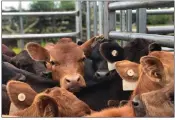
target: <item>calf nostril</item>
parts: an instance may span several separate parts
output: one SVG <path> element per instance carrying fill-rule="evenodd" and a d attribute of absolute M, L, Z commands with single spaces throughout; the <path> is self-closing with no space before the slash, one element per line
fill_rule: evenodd
<path fill-rule="evenodd" d="M 107 72 L 106 76 L 109 76 L 110 74 L 110 72 Z"/>
<path fill-rule="evenodd" d="M 139 104 L 140 103 L 132 101 L 132 105 L 137 107 Z"/>
<path fill-rule="evenodd" d="M 66 82 L 69 83 L 70 83 L 70 80 L 66 79 Z"/>
<path fill-rule="evenodd" d="M 100 77 L 100 74 L 97 72 L 94 74 L 98 77 Z"/>
<path fill-rule="evenodd" d="M 78 83 L 80 80 L 80 76 L 77 80 Z"/>

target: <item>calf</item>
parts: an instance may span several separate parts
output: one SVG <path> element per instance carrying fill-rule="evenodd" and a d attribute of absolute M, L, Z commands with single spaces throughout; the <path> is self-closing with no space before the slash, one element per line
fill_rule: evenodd
<path fill-rule="evenodd" d="M 91 113 L 91 109 L 85 103 L 80 100 L 74 95 L 70 92 L 69 93 L 66 89 L 57 87 L 47 89 L 41 93 L 37 94 L 28 84 L 21 82 L 14 81 L 10 81 L 7 85 L 7 90 L 11 101 L 19 110 L 19 111 L 9 114 L 13 116 L 28 117 L 78 117 L 86 115 Z"/>
<path fill-rule="evenodd" d="M 83 79 L 84 73 L 84 64 L 85 56 L 87 56 L 90 54 L 91 50 L 91 45 L 96 39 L 96 37 L 93 37 L 80 46 L 79 46 L 71 40 L 73 39 L 67 38 L 63 38 L 59 40 L 56 44 L 52 45 L 51 44 L 49 49 L 41 47 L 39 44 L 31 42 L 26 45 L 26 48 L 30 56 L 35 60 L 40 61 L 44 61 L 47 63 L 46 65 L 49 70 L 52 71 L 52 78 L 57 81 L 59 81 L 61 87 L 66 89 L 72 92 L 76 92 L 80 90 L 81 87 L 85 87 L 86 85 L 84 78 Z"/>
<path fill-rule="evenodd" d="M 6 62 L 3 62 L 2 65 L 2 84 L 6 84 L 10 79 L 14 79 L 22 81 L 25 81 L 26 78 L 22 73 L 16 72 L 6 65 Z"/>
<path fill-rule="evenodd" d="M 165 68 L 166 68 L 160 60 L 162 58 L 159 58 L 151 56 L 144 56 L 146 57 L 142 57 L 140 61 L 140 66 L 139 64 L 130 62 L 125 60 L 123 61 L 116 62 L 116 69 L 119 73 L 122 78 L 128 81 L 133 82 L 137 82 L 137 83 L 136 87 L 133 92 L 129 102 L 127 104 L 120 108 L 113 108 L 105 109 L 100 112 L 95 113 L 89 116 L 92 117 L 133 117 L 135 116 L 133 108 L 131 103 L 133 103 L 131 101 L 135 96 L 140 94 L 149 92 L 151 91 L 160 89 L 164 87 L 168 84 L 168 81 L 166 79 L 166 73 Z M 174 66 L 174 63 L 170 65 Z"/>
<path fill-rule="evenodd" d="M 150 52 L 155 51 L 161 51 L 161 46 L 158 44 L 154 42 L 145 40 L 146 39 L 136 39 L 134 40 L 133 40 L 127 43 L 126 46 L 125 46 L 118 51 L 117 51 L 116 47 L 117 49 L 119 45 L 113 40 L 112 41 L 110 40 L 105 42 L 100 45 L 100 52 L 101 54 L 108 62 L 113 63 L 117 61 L 118 61 L 117 56 L 118 53 L 122 53 L 120 52 L 123 51 L 124 57 L 123 59 L 138 63 L 139 63 L 139 61 L 141 57 L 149 54 Z"/>
<path fill-rule="evenodd" d="M 16 55 L 15 52 L 14 52 L 6 46 L 7 45 L 2 44 L 2 53 L 10 57 L 14 57 Z"/>
<path fill-rule="evenodd" d="M 28 84 L 34 89 L 38 92 L 40 92 L 46 89 L 46 88 L 50 88 L 53 87 L 58 86 L 58 82 L 56 81 L 54 81 L 50 79 L 44 78 L 34 74 L 21 69 L 16 68 L 16 67 L 9 63 L 5 62 L 4 63 L 5 67 L 6 65 L 7 70 L 10 70 L 14 72 L 22 75 L 23 77 L 24 75 L 24 79 L 17 79 L 15 80 L 26 82 Z M 16 77 L 13 77 L 14 80 Z M 10 79 L 9 77 L 8 81 Z"/>
<path fill-rule="evenodd" d="M 146 93 L 145 93 L 135 96 L 133 100 L 132 101 L 134 110 L 137 117 L 145 117 L 143 116 L 150 117 L 173 117 L 174 115 L 174 81 L 170 83 L 170 84 L 159 90 L 154 91 Z"/>
<path fill-rule="evenodd" d="M 46 72 L 46 68 L 44 64 L 38 61 L 34 61 L 30 56 L 26 50 L 21 51 L 19 54 L 18 54 L 15 56 L 11 58 L 9 62 L 15 66 L 20 69 L 26 70 L 26 71 L 34 73 L 40 76 L 42 76 L 44 71 L 45 72 Z"/>

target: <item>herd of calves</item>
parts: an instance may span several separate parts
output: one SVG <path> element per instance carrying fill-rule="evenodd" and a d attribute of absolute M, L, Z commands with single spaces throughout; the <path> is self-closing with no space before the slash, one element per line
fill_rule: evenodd
<path fill-rule="evenodd" d="M 115 40 L 106 39 L 102 36 L 95 36 L 89 40 L 82 42 L 74 43 L 71 38 L 62 38 L 56 43 L 47 43 L 44 47 L 39 44 L 34 42 L 30 42 L 26 44 L 25 49 L 18 54 L 13 53 L 8 47 L 3 44 L 2 47 L 2 99 L 2 117 L 174 117 L 174 52 L 167 51 L 163 51 L 160 45 L 154 42 L 141 39 L 136 39 L 129 42 L 122 48 Z"/>

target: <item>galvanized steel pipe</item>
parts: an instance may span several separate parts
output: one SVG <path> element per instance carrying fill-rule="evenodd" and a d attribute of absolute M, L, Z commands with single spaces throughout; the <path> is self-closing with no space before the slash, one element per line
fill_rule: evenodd
<path fill-rule="evenodd" d="M 44 16 L 59 15 L 74 15 L 74 16 L 79 12 L 77 11 L 68 11 L 56 12 L 52 11 L 54 12 L 2 12 L 2 16 Z"/>
<path fill-rule="evenodd" d="M 174 12 L 174 9 L 163 9 L 149 10 L 147 8 L 146 13 L 147 11 L 147 15 L 157 15 L 168 14 L 172 14 L 173 16 Z M 120 14 L 120 10 L 116 10 L 116 14 Z M 136 10 L 132 10 L 132 14 L 136 14 Z"/>
<path fill-rule="evenodd" d="M 109 4 L 109 10 L 121 10 L 132 9 L 141 8 L 145 8 L 160 7 L 166 7 L 164 6 L 169 7 L 174 7 L 174 1 L 172 0 L 170 1 L 145 1 L 133 2 L 135 1 L 129 2 L 114 2 Z"/>
<path fill-rule="evenodd" d="M 137 38 L 141 38 L 146 39 L 152 41 L 154 41 L 163 46 L 166 47 L 174 48 L 174 36 L 169 36 L 159 35 L 151 34 L 135 33 L 130 33 L 122 32 L 124 33 L 113 31 L 112 30 L 109 34 L 109 36 L 110 38 L 122 40 L 127 41 L 133 40 Z"/>
<path fill-rule="evenodd" d="M 2 39 L 28 39 L 31 38 L 29 39 L 34 38 L 32 39 L 39 38 L 51 38 L 60 37 L 58 38 L 63 37 L 75 37 L 79 34 L 77 32 L 74 32 L 70 33 L 56 33 L 42 34 L 26 34 L 20 35 L 22 34 L 8 35 L 2 35 Z"/>

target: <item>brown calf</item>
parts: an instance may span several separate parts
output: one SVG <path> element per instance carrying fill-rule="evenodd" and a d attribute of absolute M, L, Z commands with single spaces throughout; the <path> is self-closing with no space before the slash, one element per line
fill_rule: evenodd
<path fill-rule="evenodd" d="M 118 108 L 106 109 L 100 112 L 94 113 L 89 116 L 90 117 L 133 117 L 135 116 L 133 108 L 131 103 L 133 103 L 131 101 L 135 96 L 140 94 L 149 92 L 151 91 L 160 89 L 164 87 L 168 84 L 170 80 L 167 79 L 167 74 L 166 70 L 165 70 L 167 66 L 163 65 L 167 62 L 165 61 L 161 61 L 163 56 L 158 58 L 159 57 L 152 57 L 155 55 L 147 55 L 149 56 L 142 57 L 140 60 L 140 64 L 135 63 L 128 61 L 125 60 L 123 61 L 116 62 L 116 69 L 117 71 L 123 79 L 124 79 L 131 82 L 137 82 L 136 88 L 135 88 L 129 101 L 125 106 Z M 168 51 L 166 54 L 165 53 L 166 52 L 163 53 L 159 52 L 159 54 L 161 54 L 169 55 Z M 171 62 L 169 66 L 174 66 L 174 63 Z M 172 59 L 172 58 L 173 57 L 169 58 Z"/>
<path fill-rule="evenodd" d="M 141 94 L 142 95 L 135 96 L 133 100 L 132 99 L 134 109 L 136 116 L 141 117 L 145 116 L 150 117 L 170 117 L 174 116 L 174 82 L 171 82 L 170 84 L 163 88 L 162 89 L 150 92 Z"/>
<path fill-rule="evenodd" d="M 49 70 L 52 71 L 52 78 L 60 82 L 60 87 L 64 88 L 72 92 L 78 92 L 81 87 L 85 87 L 86 85 L 84 78 L 83 79 L 84 73 L 84 63 L 85 57 L 89 55 L 91 50 L 91 44 L 96 41 L 96 37 L 93 37 L 80 46 L 79 46 L 71 40 L 73 39 L 67 38 L 63 38 L 59 40 L 56 44 L 49 43 L 47 46 L 46 44 L 46 48 L 41 47 L 39 44 L 31 42 L 26 45 L 26 48 L 29 54 L 34 60 L 40 61 L 44 61 L 48 64 L 46 65 Z"/>
<path fill-rule="evenodd" d="M 9 114 L 13 116 L 28 117 L 78 117 L 86 115 L 91 113 L 91 110 L 88 105 L 83 102 L 80 100 L 72 93 L 63 88 L 56 87 L 47 89 L 38 95 L 28 84 L 21 82 L 11 80 L 13 81 L 8 82 L 7 87 L 8 94 L 12 103 L 19 109 L 19 111 Z"/>

